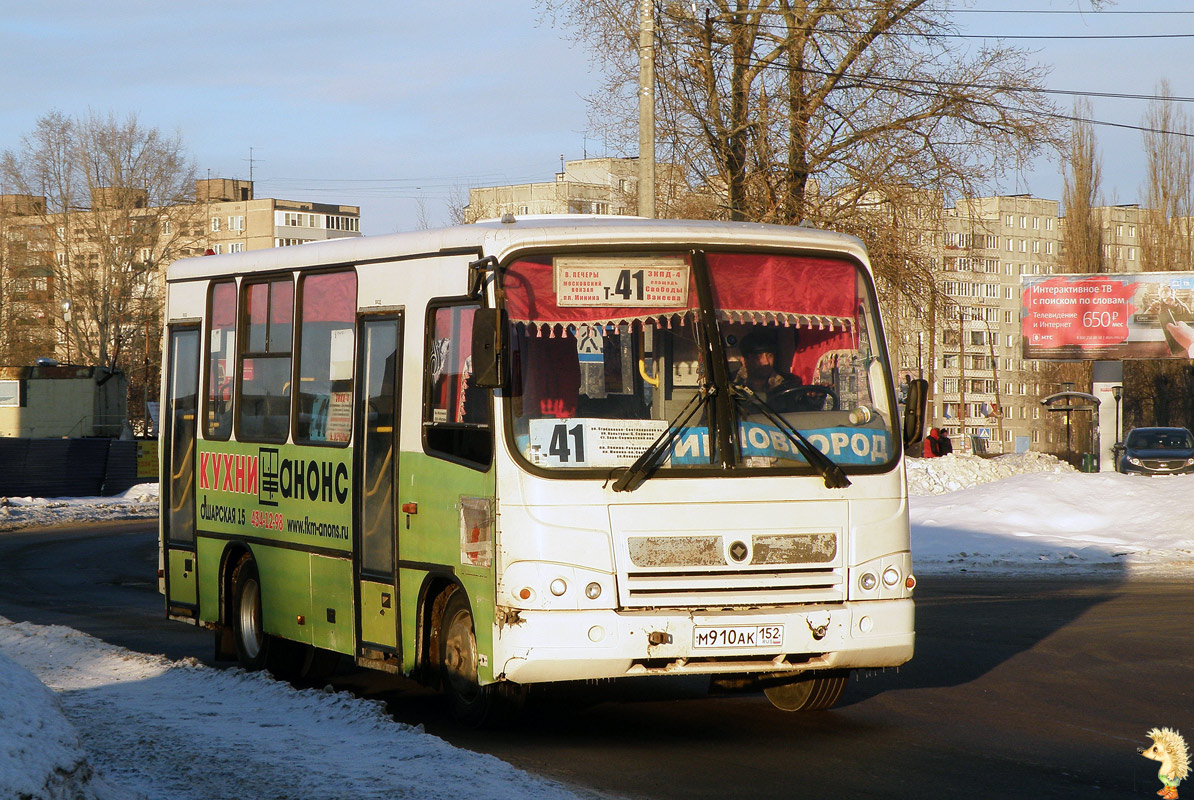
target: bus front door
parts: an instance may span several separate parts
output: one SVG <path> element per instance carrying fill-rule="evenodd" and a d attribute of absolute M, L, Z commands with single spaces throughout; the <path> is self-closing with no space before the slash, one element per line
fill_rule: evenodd
<path fill-rule="evenodd" d="M 402 346 L 402 314 L 388 316 L 370 316 L 359 320 L 358 397 L 357 423 L 358 441 L 356 471 L 357 558 L 358 626 L 358 656 L 397 664 L 401 661 L 400 610 L 396 563 L 397 547 L 396 478 L 397 474 Z"/>
<path fill-rule="evenodd" d="M 195 534 L 196 530 L 194 472 L 198 406 L 199 334 L 198 327 L 170 327 L 168 342 L 166 405 L 163 410 L 161 493 L 163 497 L 162 546 L 167 613 L 171 617 L 197 620 L 198 610 Z"/>

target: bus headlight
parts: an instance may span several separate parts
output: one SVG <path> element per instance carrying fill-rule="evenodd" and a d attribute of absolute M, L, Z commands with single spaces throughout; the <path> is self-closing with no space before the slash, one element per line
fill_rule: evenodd
<path fill-rule="evenodd" d="M 894 567 L 889 567 L 882 573 L 882 579 L 884 584 L 889 587 L 893 587 L 897 585 L 900 579 L 900 572 Z"/>
<path fill-rule="evenodd" d="M 567 584 L 562 578 L 557 578 L 552 580 L 549 586 L 550 591 L 553 595 L 558 597 L 564 595 L 567 590 Z"/>
<path fill-rule="evenodd" d="M 597 600 L 600 596 L 602 591 L 600 583 L 592 582 L 586 586 L 585 593 L 586 597 L 590 600 Z"/>
<path fill-rule="evenodd" d="M 875 574 L 871 572 L 864 572 L 859 580 L 859 586 L 865 591 L 873 591 L 877 585 L 878 580 Z"/>

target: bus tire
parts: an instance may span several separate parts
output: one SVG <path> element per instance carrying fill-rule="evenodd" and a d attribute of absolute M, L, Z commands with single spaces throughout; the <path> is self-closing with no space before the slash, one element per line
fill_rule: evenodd
<path fill-rule="evenodd" d="M 477 669 L 477 651 L 473 618 L 464 591 L 458 589 L 448 598 L 443 611 L 440 632 L 440 663 L 442 674 L 442 682 L 452 714 L 458 721 L 474 727 L 490 727 L 511 721 L 520 712 L 526 696 L 525 687 L 504 680 L 483 686 L 479 685 Z"/>
<path fill-rule="evenodd" d="M 830 670 L 811 673 L 793 682 L 765 688 L 764 692 L 768 699 L 776 708 L 786 711 L 816 711 L 831 708 L 839 702 L 844 692 L 849 674 L 849 670 Z"/>
<path fill-rule="evenodd" d="M 231 624 L 238 662 L 247 670 L 262 670 L 269 660 L 270 638 L 264 633 L 259 573 L 252 556 L 245 556 L 238 562 L 232 574 L 232 591 Z"/>

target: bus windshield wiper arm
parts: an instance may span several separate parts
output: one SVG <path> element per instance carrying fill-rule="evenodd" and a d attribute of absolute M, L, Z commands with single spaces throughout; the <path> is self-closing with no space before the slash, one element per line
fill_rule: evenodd
<path fill-rule="evenodd" d="M 673 444 L 691 419 L 712 396 L 715 389 L 702 387 L 681 410 L 660 435 L 613 484 L 612 489 L 617 492 L 632 491 L 644 482 L 658 465 L 663 454 L 669 453 Z"/>
<path fill-rule="evenodd" d="M 771 406 L 764 401 L 749 386 L 732 385 L 731 390 L 734 398 L 748 402 L 759 409 L 768 419 L 785 433 L 808 463 L 822 475 L 826 488 L 845 488 L 852 484 L 839 465 L 822 452 L 798 430 L 789 423 Z"/>

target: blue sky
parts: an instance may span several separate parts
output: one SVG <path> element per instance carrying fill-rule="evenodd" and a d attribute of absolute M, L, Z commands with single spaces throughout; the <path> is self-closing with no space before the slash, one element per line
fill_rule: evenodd
<path fill-rule="evenodd" d="M 602 145 L 586 137 L 587 117 L 583 96 L 597 83 L 584 52 L 572 48 L 560 30 L 540 21 L 534 3 L 493 0 L 442 0 L 438 2 L 246 2 L 166 3 L 156 0 L 49 0 L 33 3 L 0 0 L 0 74 L 6 77 L 0 108 L 0 150 L 12 149 L 43 113 L 136 112 L 143 124 L 181 134 L 202 177 L 248 177 L 251 147 L 258 195 L 360 205 L 367 235 L 407 229 L 416 224 L 418 199 L 422 197 L 432 224 L 446 221 L 445 202 L 455 188 L 552 179 L 561 159 L 603 154 Z M 1194 97 L 1194 77 L 1186 65 L 1193 38 L 1128 40 L 1014 40 L 1039 51 L 1036 58 L 1054 67 L 1048 84 L 1058 90 L 1152 94 L 1159 79 L 1169 78 L 1174 96 Z M 1108 10 L 1134 14 L 961 13 L 957 17 L 968 33 L 997 36 L 1168 35 L 1194 32 L 1194 10 L 1188 0 L 1124 0 Z M 1145 172 L 1139 132 L 1098 126 L 1107 202 L 1137 201 Z M 1056 162 L 1040 162 L 1026 177 L 1002 176 L 996 189 L 1058 199 L 1062 190 Z M 975 0 L 968 8 L 991 11 L 1071 11 L 1079 6 L 1066 0 Z M 1109 122 L 1140 126 L 1146 102 L 1094 99 L 1094 117 Z M 1072 98 L 1058 95 L 1057 103 L 1068 112 Z M 1181 10 L 1185 14 L 1140 14 L 1144 11 Z"/>

